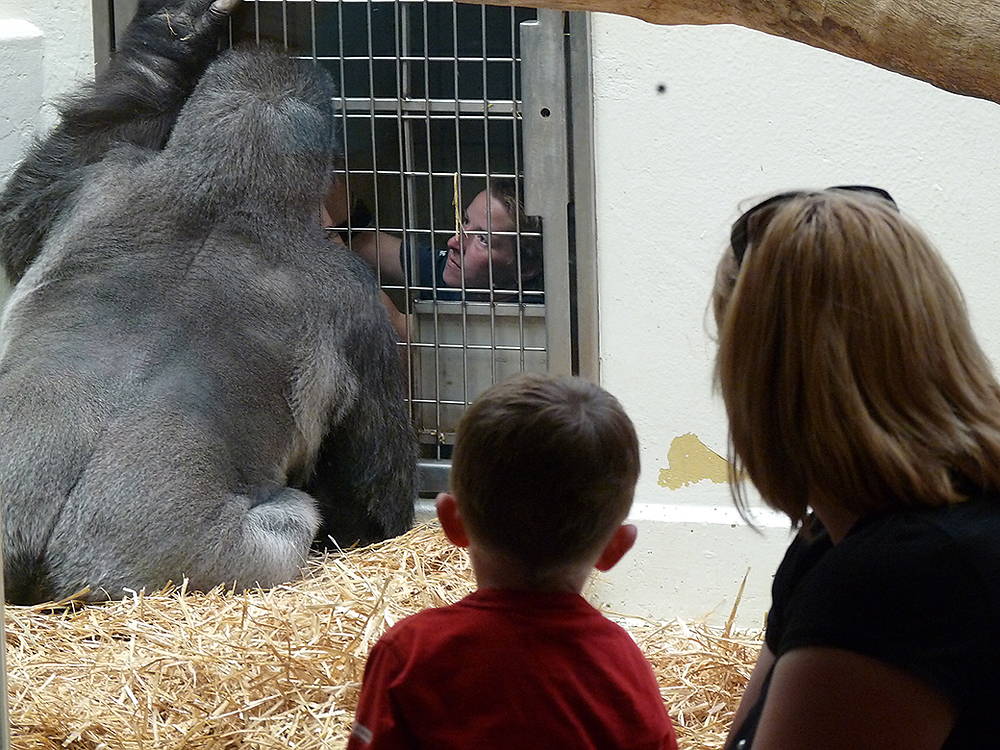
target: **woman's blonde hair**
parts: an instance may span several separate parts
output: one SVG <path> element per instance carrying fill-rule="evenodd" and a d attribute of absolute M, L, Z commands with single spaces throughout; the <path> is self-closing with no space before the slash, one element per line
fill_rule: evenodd
<path fill-rule="evenodd" d="M 948 268 L 925 236 L 885 200 L 861 193 L 833 189 L 811 193 L 792 194 L 745 215 L 746 254 L 739 263 L 730 247 L 718 265 L 712 303 L 719 331 L 715 381 L 724 398 L 729 419 L 731 464 L 734 480 L 745 471 L 768 504 L 788 515 L 796 527 L 805 519 L 810 496 L 820 495 L 859 515 L 906 507 L 935 507 L 959 502 L 971 491 L 1000 489 L 1000 387 L 972 332 L 962 294 Z M 746 500 L 740 481 L 732 481 L 734 500 L 745 512 Z"/>

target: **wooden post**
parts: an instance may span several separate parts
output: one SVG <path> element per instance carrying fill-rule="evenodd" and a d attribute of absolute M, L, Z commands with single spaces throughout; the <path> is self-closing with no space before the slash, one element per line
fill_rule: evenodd
<path fill-rule="evenodd" d="M 951 92 L 1000 102 L 1000 0 L 766 0 L 503 0 L 458 0 L 467 3 L 532 7 L 570 11 L 599 11 L 633 16 L 653 23 L 671 25 L 734 24 L 805 43 L 925 81 Z"/>

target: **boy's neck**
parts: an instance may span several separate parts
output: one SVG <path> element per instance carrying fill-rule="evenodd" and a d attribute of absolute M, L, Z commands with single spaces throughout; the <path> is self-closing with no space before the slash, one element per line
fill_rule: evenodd
<path fill-rule="evenodd" d="M 581 594 L 594 568 L 586 563 L 578 563 L 540 570 L 524 564 L 507 556 L 484 549 L 474 544 L 470 544 L 468 551 L 479 589 L 501 589 L 553 593 L 570 593 Z"/>

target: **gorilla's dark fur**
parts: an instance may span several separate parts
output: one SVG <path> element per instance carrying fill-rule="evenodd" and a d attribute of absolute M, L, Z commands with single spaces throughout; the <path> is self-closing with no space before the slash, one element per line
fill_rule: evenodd
<path fill-rule="evenodd" d="M 404 401 L 400 357 L 371 272 L 359 259 L 325 237 L 317 216 L 336 153 L 331 83 L 321 70 L 265 47 L 226 51 L 208 67 L 233 0 L 143 1 L 105 75 L 65 105 L 57 129 L 29 155 L 0 196 L 0 260 L 16 287 L 4 311 L 0 336 L 0 488 L 4 517 L 4 581 L 8 602 L 29 603 L 68 596 L 87 586 L 93 601 L 188 578 L 190 587 L 273 585 L 296 576 L 313 541 L 366 542 L 401 533 L 412 523 L 416 451 Z"/>

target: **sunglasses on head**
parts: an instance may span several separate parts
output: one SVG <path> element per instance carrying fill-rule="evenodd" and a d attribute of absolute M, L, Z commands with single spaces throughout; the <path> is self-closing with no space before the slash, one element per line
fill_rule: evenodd
<path fill-rule="evenodd" d="M 741 265 L 749 242 L 749 220 L 760 211 L 768 207 L 808 193 L 800 191 L 780 193 L 757 204 L 742 214 L 733 225 L 731 232 L 730 242 L 737 265 Z M 883 189 L 877 187 L 862 185 L 843 185 L 826 188 L 830 190 L 865 193 L 877 196 L 890 204 L 893 208 L 897 208 L 895 201 L 889 193 Z"/>

